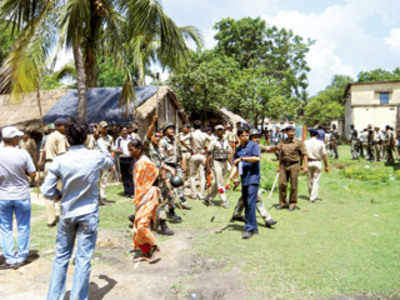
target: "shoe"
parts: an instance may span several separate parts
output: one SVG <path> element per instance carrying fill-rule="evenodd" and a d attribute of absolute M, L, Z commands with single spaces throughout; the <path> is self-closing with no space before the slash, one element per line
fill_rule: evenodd
<path fill-rule="evenodd" d="M 270 219 L 265 221 L 265 225 L 267 228 L 271 228 L 273 225 L 277 224 L 277 221 L 273 220 L 274 219 Z"/>
<path fill-rule="evenodd" d="M 161 228 L 159 232 L 160 234 L 170 236 L 174 235 L 174 232 L 168 227 L 166 222 L 165 220 L 161 220 L 160 222 L 160 226 Z"/>
<path fill-rule="evenodd" d="M 130 215 L 128 218 L 131 223 L 134 223 L 135 219 L 135 215 Z"/>
<path fill-rule="evenodd" d="M 55 221 L 49 224 L 47 224 L 47 227 L 52 228 L 50 227 L 55 227 L 57 223 L 56 220 Z"/>
<path fill-rule="evenodd" d="M 211 201 L 207 199 L 203 200 L 204 205 L 206 206 L 210 206 L 211 205 Z"/>
<path fill-rule="evenodd" d="M 223 208 L 228 209 L 229 207 L 229 202 L 224 202 L 222 205 Z"/>
<path fill-rule="evenodd" d="M 254 233 L 252 232 L 245 231 L 244 233 L 243 231 L 242 238 L 243 239 L 250 239 Z"/>
<path fill-rule="evenodd" d="M 186 210 L 190 210 L 193 208 L 185 203 L 181 203 L 182 208 Z"/>
<path fill-rule="evenodd" d="M 245 222 L 245 220 L 243 216 L 234 216 L 231 218 L 231 222 L 239 221 L 240 222 Z"/>
<path fill-rule="evenodd" d="M 296 206 L 290 206 L 289 209 L 289 211 L 293 212 L 294 210 L 295 212 Z"/>
<path fill-rule="evenodd" d="M 174 208 L 173 208 L 169 210 L 168 214 L 168 218 L 170 218 L 172 222 L 178 223 L 182 221 L 182 218 L 180 216 L 176 215 Z"/>
<path fill-rule="evenodd" d="M 290 207 L 286 205 L 283 205 L 285 206 L 280 205 L 275 208 L 278 210 L 288 209 Z"/>

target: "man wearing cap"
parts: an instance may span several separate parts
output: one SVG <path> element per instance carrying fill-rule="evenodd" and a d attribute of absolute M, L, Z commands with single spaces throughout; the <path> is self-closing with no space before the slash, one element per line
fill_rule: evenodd
<path fill-rule="evenodd" d="M 186 204 L 186 200 L 184 196 L 184 185 L 177 188 L 172 187 L 170 183 L 170 179 L 175 176 L 180 176 L 183 180 L 183 174 L 181 156 L 179 152 L 179 148 L 176 141 L 175 132 L 176 127 L 173 123 L 169 123 L 164 126 L 163 133 L 163 137 L 160 141 L 160 152 L 163 159 L 163 165 L 165 170 L 165 177 L 164 179 L 168 187 L 169 193 L 168 192 L 169 204 L 169 217 L 174 218 L 175 214 L 174 209 L 174 203 L 173 198 L 172 191 L 176 191 L 177 196 L 181 207 L 185 209 L 191 209 L 191 207 Z"/>
<path fill-rule="evenodd" d="M 221 198 L 223 202 L 223 207 L 228 209 L 229 205 L 226 195 L 225 191 L 224 182 L 228 171 L 228 167 L 231 163 L 232 158 L 231 153 L 232 153 L 232 149 L 227 139 L 224 138 L 224 125 L 217 125 L 215 128 L 216 138 L 210 142 L 208 147 L 207 164 L 207 173 L 211 170 L 213 178 L 210 194 L 206 198 L 206 204 L 209 205 L 214 199 L 219 192 Z"/>
<path fill-rule="evenodd" d="M 108 134 L 108 124 L 105 120 L 99 123 L 99 131 L 100 135 L 97 141 L 97 146 L 99 151 L 103 152 L 105 154 L 109 155 L 111 154 L 114 160 L 113 145 L 113 140 L 112 136 Z M 99 192 L 100 200 L 100 205 L 104 205 L 104 201 L 106 200 L 106 188 L 109 181 L 110 176 L 111 172 L 111 169 L 105 169 L 101 172 L 100 179 L 100 194 Z"/>
<path fill-rule="evenodd" d="M 392 165 L 394 164 L 394 160 L 393 151 L 395 151 L 395 144 L 396 144 L 393 128 L 389 126 L 386 126 L 385 135 L 385 147 L 386 157 L 387 161 L 386 162 L 387 165 Z"/>
<path fill-rule="evenodd" d="M 267 210 L 266 210 L 262 200 L 258 192 L 256 203 L 256 209 L 257 211 L 263 219 L 265 223 L 266 227 L 270 228 L 278 222 L 273 220 L 271 216 Z M 249 133 L 250 141 L 258 144 L 261 152 L 274 152 L 279 151 L 280 147 L 278 146 L 265 146 L 259 144 L 260 136 L 260 132 L 256 129 L 251 129 Z M 231 221 L 243 221 L 242 213 L 245 208 L 245 204 L 243 198 L 244 197 L 240 197 L 235 207 L 233 215 Z M 233 178 L 237 176 L 237 167 L 232 172 L 228 180 L 228 184 L 230 184 Z M 235 181 L 235 186 L 239 184 Z"/>
<path fill-rule="evenodd" d="M 322 165 L 322 160 L 325 167 L 325 172 L 329 172 L 327 156 L 325 144 L 318 139 L 318 131 L 315 129 L 310 129 L 310 139 L 305 142 L 305 146 L 308 158 L 308 182 L 309 198 L 310 202 L 315 202 L 318 197 L 319 183 L 321 175 Z"/>
<path fill-rule="evenodd" d="M 69 145 L 67 140 L 64 134 L 65 130 L 65 126 L 69 123 L 66 119 L 60 118 L 54 122 L 55 127 L 55 131 L 50 134 L 47 139 L 45 143 L 45 155 L 44 176 L 46 177 L 48 173 L 49 168 L 51 164 L 56 157 L 61 155 L 67 152 Z M 60 205 L 59 201 L 54 200 L 44 197 L 47 204 L 47 225 L 50 227 L 55 226 L 58 219 L 60 215 Z"/>
<path fill-rule="evenodd" d="M 308 172 L 308 163 L 306 150 L 303 142 L 295 137 L 295 128 L 289 125 L 286 129 L 287 140 L 282 141 L 280 149 L 280 160 L 278 172 L 280 173 L 280 180 L 279 184 L 280 194 L 280 204 L 279 209 L 287 208 L 291 211 L 295 210 L 298 198 L 298 177 L 301 164 L 303 166 L 301 171 Z M 289 206 L 287 203 L 287 190 L 289 181 L 291 185 L 290 190 L 290 197 Z"/>
<path fill-rule="evenodd" d="M 201 121 L 197 120 L 194 123 L 194 132 L 192 133 L 191 144 L 191 148 L 193 152 L 190 162 L 191 176 L 191 187 L 192 197 L 196 199 L 204 200 L 204 195 L 206 183 L 206 176 L 205 172 L 206 164 L 206 152 L 207 143 L 211 141 L 211 137 L 207 134 L 201 131 Z M 200 192 L 198 193 L 196 188 L 197 182 L 198 177 L 200 184 Z"/>
<path fill-rule="evenodd" d="M 29 253 L 30 225 L 31 209 L 29 183 L 27 179 L 27 175 L 34 181 L 36 171 L 32 159 L 26 150 L 16 148 L 23 133 L 14 127 L 4 127 L 2 131 L 4 146 L 0 148 L 0 231 L 1 243 L 5 260 L 8 265 L 15 266 L 23 264 Z M 13 217 L 14 213 L 16 217 L 18 232 L 17 243 L 18 245 L 16 253 L 14 250 L 15 241 L 13 235 Z"/>

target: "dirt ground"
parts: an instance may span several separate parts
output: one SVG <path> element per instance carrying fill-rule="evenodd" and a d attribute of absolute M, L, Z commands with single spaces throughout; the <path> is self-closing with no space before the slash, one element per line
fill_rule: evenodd
<path fill-rule="evenodd" d="M 162 260 L 153 266 L 146 263 L 133 263 L 129 251 L 129 245 L 126 240 L 130 237 L 128 231 L 118 236 L 113 232 L 101 232 L 98 239 L 96 255 L 93 260 L 92 271 L 90 283 L 90 299 L 96 300 L 103 299 L 163 299 L 167 300 L 188 299 L 210 299 L 214 300 L 233 299 L 246 299 L 249 295 L 241 280 L 243 276 L 237 268 L 227 273 L 223 269 L 223 265 L 205 257 L 198 257 L 191 253 L 192 246 L 191 242 L 193 235 L 189 233 L 177 232 L 174 237 L 160 244 L 162 251 Z M 0 270 L 0 299 L 7 300 L 28 300 L 44 299 L 48 288 L 51 269 L 51 261 L 54 256 L 54 251 L 50 249 L 38 254 L 41 256 L 31 263 L 16 270 Z M 71 288 L 71 282 L 73 274 L 73 267 L 71 264 L 68 275 L 67 291 Z M 67 292 L 66 299 L 70 299 Z"/>

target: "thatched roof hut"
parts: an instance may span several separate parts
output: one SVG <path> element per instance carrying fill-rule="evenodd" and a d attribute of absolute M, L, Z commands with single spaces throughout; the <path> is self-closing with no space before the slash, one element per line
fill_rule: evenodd
<path fill-rule="evenodd" d="M 235 126 L 238 122 L 245 123 L 246 123 L 245 119 L 244 119 L 239 115 L 236 114 L 229 110 L 224 107 L 223 107 L 218 110 L 218 114 L 220 118 L 222 118 L 224 122 L 230 122 Z"/>
<path fill-rule="evenodd" d="M 19 99 L 13 99 L 8 95 L 0 95 L 0 127 L 8 125 L 15 125 L 22 129 L 25 129 L 31 131 L 36 130 L 40 125 L 40 120 L 39 107 L 37 101 L 37 93 L 28 93 L 30 94 L 25 94 Z M 69 91 L 61 88 L 56 90 L 46 91 L 41 91 L 40 95 L 42 111 L 43 115 L 47 113 L 54 105 L 59 100 Z"/>
<path fill-rule="evenodd" d="M 104 120 L 110 123 L 119 124 L 131 123 L 134 119 L 139 125 L 139 132 L 142 136 L 150 124 L 153 116 L 157 112 L 159 115 L 159 125 L 161 126 L 167 122 L 173 122 L 179 126 L 188 121 L 182 105 L 177 99 L 173 91 L 168 87 L 148 86 L 136 89 L 136 108 L 133 113 L 125 118 L 122 116 L 119 104 L 119 98 L 122 88 L 98 88 L 88 89 L 87 105 L 89 122 L 99 122 Z M 0 127 L 7 125 L 16 125 L 29 131 L 37 130 L 40 125 L 39 111 L 36 98 L 36 93 L 24 95 L 20 102 L 16 104 L 12 104 L 9 95 L 0 96 Z M 44 91 L 40 92 L 44 120 L 46 124 L 53 122 L 59 117 L 73 117 L 77 115 L 77 104 L 78 102 L 76 90 L 70 90 L 58 89 L 60 90 Z"/>

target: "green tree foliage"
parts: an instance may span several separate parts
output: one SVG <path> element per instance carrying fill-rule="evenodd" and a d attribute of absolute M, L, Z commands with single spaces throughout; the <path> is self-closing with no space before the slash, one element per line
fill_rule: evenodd
<path fill-rule="evenodd" d="M 326 89 L 322 91 L 316 96 L 311 98 L 305 107 L 304 112 L 304 119 L 307 125 L 311 126 L 317 123 L 324 124 L 328 124 L 332 121 L 342 118 L 344 115 L 344 107 L 345 103 L 344 94 L 347 85 L 354 81 L 351 77 L 343 75 L 335 75 L 330 85 Z"/>
<path fill-rule="evenodd" d="M 11 29 L 6 27 L 6 24 L 0 23 L 0 65 L 1 65 L 10 52 L 15 41 L 15 40 L 11 32 Z"/>
<path fill-rule="evenodd" d="M 397 68 L 392 71 L 390 71 L 384 70 L 379 68 L 374 70 L 360 72 L 358 75 L 358 82 L 380 81 L 393 80 L 400 80 L 400 68 Z"/>
<path fill-rule="evenodd" d="M 185 72 L 174 72 L 170 78 L 170 82 L 183 101 L 187 112 L 198 115 L 203 111 L 212 111 L 223 106 L 247 118 L 255 121 L 266 116 L 278 119 L 285 118 L 293 119 L 299 112 L 299 108 L 305 100 L 305 90 L 307 86 L 307 73 L 309 69 L 305 59 L 311 42 L 304 42 L 302 38 L 287 30 L 274 27 L 269 28 L 260 18 L 246 18 L 236 21 L 229 18 L 220 21 L 214 26 L 218 31 L 215 37 L 218 42 L 215 48 L 200 54 L 192 55 L 189 66 Z"/>

